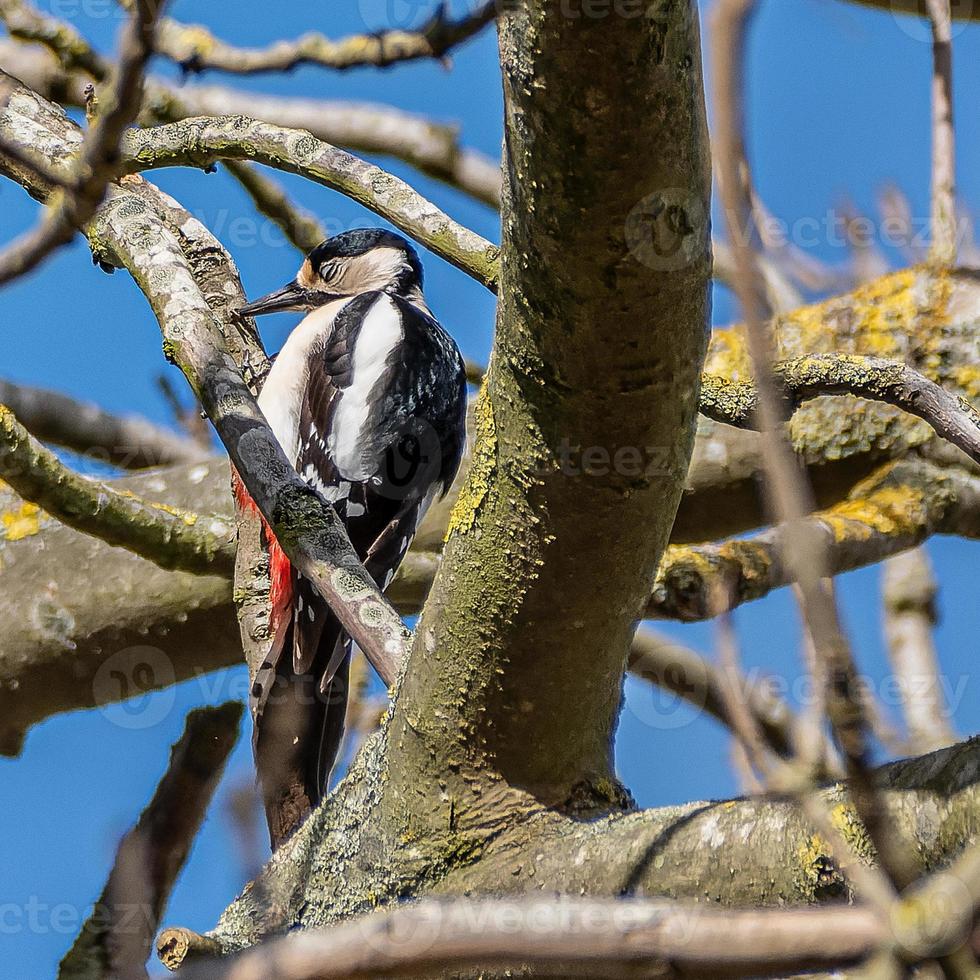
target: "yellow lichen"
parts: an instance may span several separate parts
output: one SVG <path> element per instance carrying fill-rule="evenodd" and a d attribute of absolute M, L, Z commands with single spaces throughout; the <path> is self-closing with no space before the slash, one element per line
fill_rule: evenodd
<path fill-rule="evenodd" d="M 864 863 L 869 865 L 874 863 L 876 858 L 876 851 L 868 833 L 853 805 L 842 801 L 832 809 L 830 815 L 831 822 L 850 846 L 854 852 Z"/>
<path fill-rule="evenodd" d="M 962 391 L 964 396 L 970 401 L 980 399 L 980 367 L 972 364 L 954 365 L 949 372 L 949 379 L 952 383 L 949 387 Z"/>
<path fill-rule="evenodd" d="M 940 276 L 932 276 L 918 266 L 875 279 L 845 295 L 800 308 L 777 318 L 774 330 L 778 360 L 810 354 L 839 352 L 905 361 L 910 338 L 916 341 L 941 339 L 950 293 L 949 281 Z M 737 380 L 749 379 L 751 372 L 744 327 L 739 325 L 715 332 L 711 339 L 705 371 Z"/>
<path fill-rule="evenodd" d="M 490 491 L 496 467 L 497 441 L 493 408 L 488 391 L 488 380 L 485 378 L 474 407 L 475 421 L 475 440 L 473 454 L 468 473 L 450 515 L 446 535 L 447 542 L 455 533 L 465 533 L 473 527 L 479 509 Z"/>
<path fill-rule="evenodd" d="M 831 531 L 836 542 L 847 540 L 869 540 L 874 533 L 890 537 L 901 534 L 914 535 L 927 521 L 924 492 L 908 486 L 884 486 L 876 489 L 866 497 L 857 496 L 836 506 L 821 516 L 822 521 Z"/>
<path fill-rule="evenodd" d="M 202 57 L 209 55 L 215 49 L 215 42 L 214 38 L 207 29 L 199 25 L 187 25 L 177 36 L 179 44 L 183 44 L 188 49 L 188 53 L 185 57 L 195 55 Z"/>
<path fill-rule="evenodd" d="M 42 511 L 35 503 L 23 503 L 19 508 L 3 513 L 0 517 L 4 530 L 4 536 L 9 541 L 16 541 L 37 534 L 40 529 Z"/>
<path fill-rule="evenodd" d="M 187 526 L 193 526 L 197 523 L 198 515 L 194 513 L 185 511 L 167 504 L 159 502 L 150 502 L 150 506 L 157 510 L 164 512 L 182 519 Z"/>

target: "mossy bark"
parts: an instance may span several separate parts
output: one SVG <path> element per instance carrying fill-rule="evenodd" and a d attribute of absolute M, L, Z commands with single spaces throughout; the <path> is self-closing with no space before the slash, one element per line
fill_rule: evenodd
<path fill-rule="evenodd" d="M 709 280 L 709 173 L 695 5 L 685 2 L 660 3 L 651 18 L 568 19 L 552 4 L 532 1 L 501 24 L 507 137 L 501 299 L 492 365 L 475 411 L 477 439 L 469 471 L 451 515 L 443 561 L 416 633 L 416 641 L 386 725 L 337 792 L 276 856 L 267 874 L 225 917 L 218 934 L 230 946 L 253 941 L 257 932 L 320 924 L 405 894 L 419 894 L 481 857 L 494 842 L 551 834 L 548 822 L 623 810 L 630 801 L 613 774 L 611 747 L 629 641 L 647 600 L 675 516 L 694 440 L 700 371 L 707 340 Z M 680 256 L 666 269 L 648 261 L 629 236 L 637 206 L 679 208 Z M 603 453 L 610 461 L 623 446 L 646 454 L 639 472 L 588 466 Z M 622 138 L 640 113 L 645 124 L 631 141 Z M 513 872 L 501 869 L 492 889 L 511 885 Z M 568 453 L 596 449 L 582 467 Z"/>

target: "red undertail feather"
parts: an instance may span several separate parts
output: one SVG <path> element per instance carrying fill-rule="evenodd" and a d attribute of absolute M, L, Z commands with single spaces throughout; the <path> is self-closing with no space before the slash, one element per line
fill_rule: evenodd
<path fill-rule="evenodd" d="M 270 594 L 270 632 L 275 636 L 290 623 L 293 598 L 292 572 L 291 563 L 279 544 L 270 526 L 262 515 L 233 466 L 232 471 L 233 494 L 238 512 L 253 512 L 259 515 L 263 528 L 264 537 L 269 556 Z"/>

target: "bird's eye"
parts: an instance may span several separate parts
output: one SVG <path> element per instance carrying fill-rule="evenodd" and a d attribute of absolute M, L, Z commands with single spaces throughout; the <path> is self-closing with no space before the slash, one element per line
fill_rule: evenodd
<path fill-rule="evenodd" d="M 335 277 L 338 271 L 338 264 L 334 261 L 328 261 L 320 266 L 319 272 L 321 279 L 327 281 Z"/>

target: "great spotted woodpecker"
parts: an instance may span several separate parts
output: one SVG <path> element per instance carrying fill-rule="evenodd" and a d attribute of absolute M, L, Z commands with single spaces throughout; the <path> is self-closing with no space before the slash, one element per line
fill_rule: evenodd
<path fill-rule="evenodd" d="M 260 407 L 296 471 L 331 503 L 347 528 L 353 547 L 381 590 L 388 587 L 430 502 L 447 491 L 458 469 L 465 442 L 466 381 L 463 362 L 455 342 L 432 315 L 423 296 L 423 271 L 416 252 L 403 237 L 387 231 L 364 229 L 341 233 L 311 250 L 293 282 L 243 307 L 240 313 L 251 316 L 293 309 L 307 312 L 274 361 L 259 398 Z M 253 748 L 274 847 L 290 834 L 323 795 L 343 737 L 351 641 L 314 587 L 291 567 L 267 525 L 263 530 L 270 561 L 270 652 L 253 680 L 250 702 L 254 725 Z M 254 507 L 239 481 L 235 491 L 240 506 Z"/>

